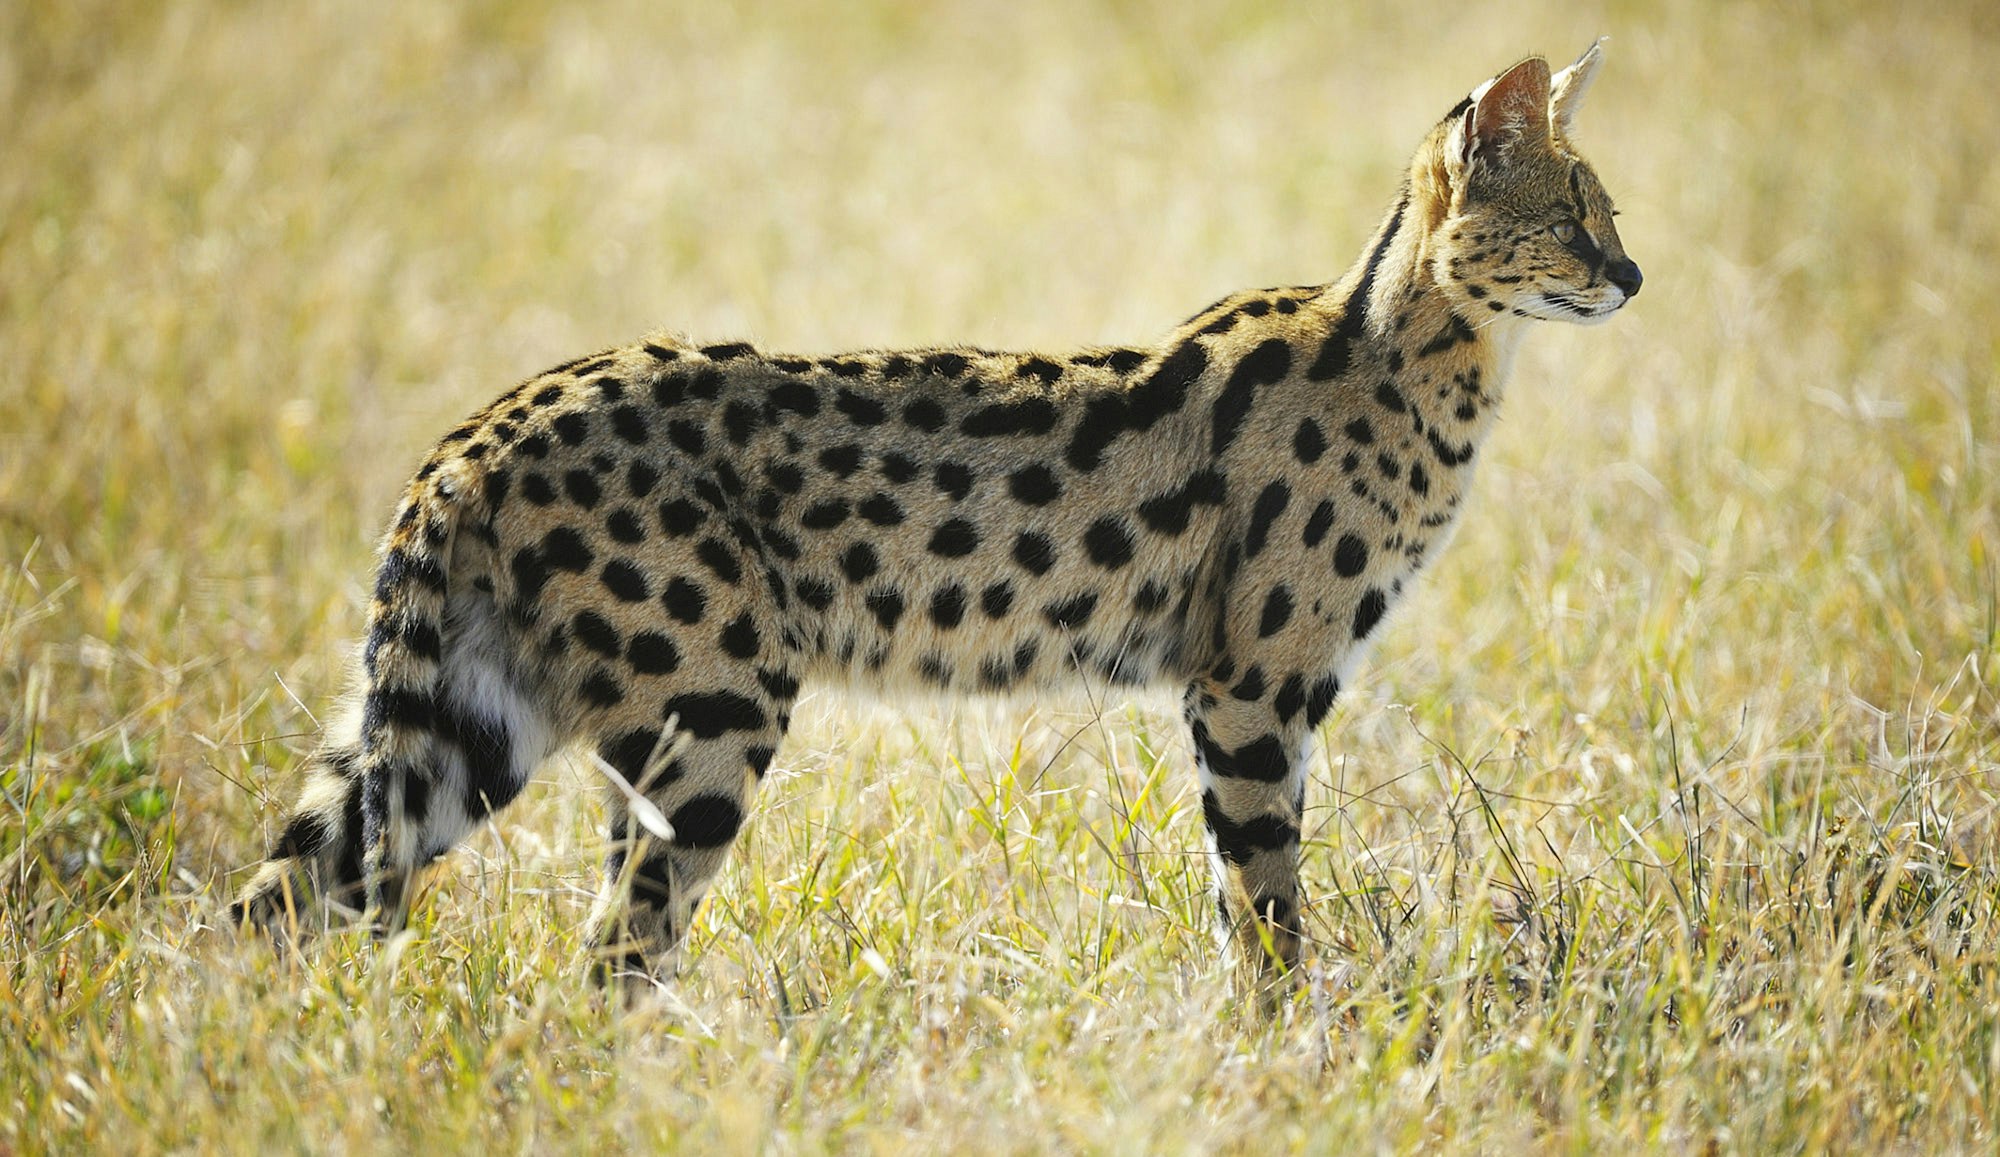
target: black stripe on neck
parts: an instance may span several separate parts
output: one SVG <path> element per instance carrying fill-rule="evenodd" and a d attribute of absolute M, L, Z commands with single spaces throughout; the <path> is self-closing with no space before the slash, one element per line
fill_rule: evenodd
<path fill-rule="evenodd" d="M 1392 242 L 1398 234 L 1410 201 L 1410 192 L 1406 184 L 1383 233 L 1370 253 L 1362 276 L 1343 304 L 1341 318 L 1327 338 L 1306 376 L 1311 380 L 1324 382 L 1344 375 L 1351 364 L 1352 344 L 1363 336 L 1367 320 L 1369 298 L 1380 267 Z"/>

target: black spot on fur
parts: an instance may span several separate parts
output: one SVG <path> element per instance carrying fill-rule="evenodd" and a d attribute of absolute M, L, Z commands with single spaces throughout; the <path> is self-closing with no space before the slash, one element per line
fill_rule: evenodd
<path fill-rule="evenodd" d="M 601 708 L 611 708 L 623 702 L 625 695 L 623 685 L 609 670 L 600 669 L 583 680 L 578 689 L 579 695 L 586 704 Z"/>
<path fill-rule="evenodd" d="M 708 519 L 708 512 L 685 498 L 669 498 L 664 502 L 660 502 L 660 527 L 676 538 L 685 538 Z"/>
<path fill-rule="evenodd" d="M 761 416 L 755 408 L 740 402 L 732 401 L 723 408 L 722 422 L 725 435 L 733 445 L 744 446 L 762 422 Z"/>
<path fill-rule="evenodd" d="M 1433 452 L 1440 464 L 1448 469 L 1458 466 L 1470 461 L 1474 455 L 1476 448 L 1472 442 L 1468 441 L 1459 446 L 1454 447 L 1445 442 L 1434 428 L 1425 432 Z"/>
<path fill-rule="evenodd" d="M 940 525 L 930 538 L 927 549 L 933 554 L 940 557 L 953 558 L 963 557 L 972 553 L 977 549 L 980 539 L 977 529 L 972 523 L 962 519 L 951 519 Z"/>
<path fill-rule="evenodd" d="M 537 549 L 530 547 L 517 551 L 511 559 L 510 570 L 515 590 L 515 595 L 521 604 L 531 604 L 538 599 L 550 576 L 550 572 Z"/>
<path fill-rule="evenodd" d="M 821 466 L 839 478 L 844 479 L 850 476 L 860 468 L 864 451 L 857 445 L 849 443 L 828 448 L 819 454 L 818 460 Z"/>
<path fill-rule="evenodd" d="M 689 456 L 700 457 L 706 449 L 706 436 L 705 429 L 699 422 L 683 419 L 676 419 L 668 423 L 667 435 L 670 442 Z"/>
<path fill-rule="evenodd" d="M 1335 508 L 1332 502 L 1324 500 L 1319 503 L 1306 523 L 1302 533 L 1302 544 L 1308 548 L 1316 547 L 1330 530 L 1335 517 Z"/>
<path fill-rule="evenodd" d="M 924 369 L 929 373 L 948 378 L 955 378 L 964 373 L 969 367 L 969 360 L 963 355 L 952 352 L 940 352 L 925 357 L 922 364 Z"/>
<path fill-rule="evenodd" d="M 902 412 L 902 420 L 909 426 L 922 432 L 931 433 L 941 429 L 947 420 L 947 416 L 941 404 L 930 398 L 918 398 L 905 405 Z"/>
<path fill-rule="evenodd" d="M 1295 673 L 1287 677 L 1273 701 L 1273 709 L 1277 712 L 1280 722 L 1287 725 L 1305 704 L 1306 693 L 1303 677 Z"/>
<path fill-rule="evenodd" d="M 387 552 L 378 571 L 376 590 L 377 597 L 386 601 L 407 582 L 441 593 L 446 589 L 446 577 L 439 563 L 431 557 L 411 553 L 398 546 Z"/>
<path fill-rule="evenodd" d="M 1475 342 L 1477 336 L 1471 326 L 1454 312 L 1449 322 L 1440 332 L 1417 351 L 1418 357 L 1427 357 L 1448 351 L 1458 344 Z"/>
<path fill-rule="evenodd" d="M 956 583 L 951 583 L 934 592 L 929 607 L 929 613 L 932 620 L 938 627 L 945 629 L 956 628 L 962 621 L 966 612 L 967 594 L 964 587 Z"/>
<path fill-rule="evenodd" d="M 597 479 L 589 470 L 574 469 L 565 473 L 563 481 L 565 493 L 578 506 L 586 510 L 593 509 L 599 500 L 601 492 Z"/>
<path fill-rule="evenodd" d="M 702 540 L 696 547 L 697 557 L 709 570 L 724 581 L 732 585 L 740 581 L 742 571 L 740 562 L 735 553 L 720 540 L 710 537 Z"/>
<path fill-rule="evenodd" d="M 836 528 L 850 517 L 850 506 L 844 498 L 833 498 L 816 503 L 805 510 L 799 519 L 802 527 L 812 530 L 826 530 Z"/>
<path fill-rule="evenodd" d="M 1294 608 L 1294 600 L 1288 587 L 1282 584 L 1271 588 L 1260 616 L 1259 637 L 1268 637 L 1278 632 L 1290 621 Z"/>
<path fill-rule="evenodd" d="M 567 527 L 560 527 L 547 533 L 541 542 L 540 551 L 543 562 L 550 568 L 580 574 L 589 568 L 594 559 L 593 553 L 577 531 Z"/>
<path fill-rule="evenodd" d="M 859 504 L 856 509 L 858 514 L 867 521 L 878 526 L 891 527 L 898 525 L 905 520 L 906 515 L 901 505 L 888 495 L 878 492 Z"/>
<path fill-rule="evenodd" d="M 769 401 L 779 411 L 795 413 L 808 418 L 817 415 L 821 408 L 821 397 L 810 384 L 794 380 L 783 380 L 773 385 L 769 393 Z"/>
<path fill-rule="evenodd" d="M 961 501 L 969 494 L 975 483 L 975 475 L 970 468 L 960 463 L 947 461 L 938 464 L 934 471 L 934 481 L 939 490 L 947 494 L 955 501 Z"/>
<path fill-rule="evenodd" d="M 1122 394 L 1105 394 L 1092 399 L 1085 405 L 1083 415 L 1073 431 L 1066 452 L 1066 460 L 1072 468 L 1084 472 L 1095 471 L 1107 449 L 1125 429 L 1128 416 L 1128 401 Z"/>
<path fill-rule="evenodd" d="M 664 409 L 671 409 L 680 405 L 686 400 L 687 390 L 687 377 L 681 373 L 669 373 L 655 380 L 651 389 L 656 405 Z"/>
<path fill-rule="evenodd" d="M 1047 536 L 1038 532 L 1029 531 L 1020 533 L 1013 550 L 1014 560 L 1024 569 L 1035 575 L 1045 574 L 1054 566 L 1056 559 L 1056 549 L 1054 541 Z"/>
<path fill-rule="evenodd" d="M 886 589 L 869 594 L 865 600 L 868 608 L 884 629 L 893 630 L 899 621 L 906 607 L 900 591 L 892 589 Z"/>
<path fill-rule="evenodd" d="M 987 617 L 996 620 L 1004 617 L 1011 608 L 1015 595 L 1012 584 L 1004 580 L 989 585 L 981 592 L 981 609 Z"/>
<path fill-rule="evenodd" d="M 843 572 L 851 583 L 859 584 L 877 573 L 879 569 L 879 559 L 874 547 L 864 542 L 856 542 L 841 557 L 840 564 Z"/>
<path fill-rule="evenodd" d="M 415 657 L 434 662 L 442 658 L 442 636 L 436 624 L 423 620 L 405 620 L 394 636 L 402 647 Z M 377 639 L 371 636 L 370 643 L 371 652 Z"/>
<path fill-rule="evenodd" d="M 1195 505 L 1220 505 L 1226 497 L 1226 482 L 1215 470 L 1206 468 L 1195 473 L 1177 489 L 1144 501 L 1139 505 L 1138 513 L 1149 528 L 1163 534 L 1178 535 L 1187 530 Z"/>
<path fill-rule="evenodd" d="M 521 479 L 521 494 L 528 501 L 537 506 L 547 506 L 555 502 L 558 496 L 554 487 L 546 476 L 536 472 L 528 472 Z"/>
<path fill-rule="evenodd" d="M 642 571 L 628 560 L 614 559 L 606 563 L 600 575 L 601 582 L 613 595 L 622 601 L 631 602 L 642 601 L 650 597 L 649 585 Z"/>
<path fill-rule="evenodd" d="M 1299 827 L 1281 816 L 1263 815 L 1240 821 L 1232 820 L 1222 808 L 1214 791 L 1205 791 L 1203 795 L 1204 816 L 1215 841 L 1217 851 L 1228 863 L 1240 867 L 1248 864 L 1259 852 L 1287 848 L 1299 840 Z"/>
<path fill-rule="evenodd" d="M 1145 363 L 1148 355 L 1142 350 L 1123 348 L 1106 352 L 1076 355 L 1069 360 L 1076 365 L 1108 368 L 1120 376 L 1128 374 Z"/>
<path fill-rule="evenodd" d="M 1031 357 L 1019 364 L 1016 369 L 1017 377 L 1036 377 L 1046 384 L 1052 384 L 1060 378 L 1063 372 L 1062 366 L 1055 362 L 1041 357 Z"/>
<path fill-rule="evenodd" d="M 1336 677 L 1329 675 L 1318 680 L 1313 684 L 1308 697 L 1306 708 L 1306 722 L 1309 727 L 1317 727 L 1331 708 L 1337 697 L 1340 685 Z"/>
<path fill-rule="evenodd" d="M 743 817 L 740 805 L 734 798 L 717 793 L 704 793 L 685 801 L 667 818 L 674 832 L 674 846 L 698 849 L 712 849 L 726 846 L 733 840 L 741 826 Z"/>
<path fill-rule="evenodd" d="M 574 638 L 585 647 L 608 658 L 617 658 L 623 649 L 623 639 L 610 622 L 593 611 L 585 610 L 576 614 L 571 620 L 571 632 Z"/>
<path fill-rule="evenodd" d="M 1295 456 L 1300 463 L 1309 465 L 1318 461 L 1328 447 L 1328 442 L 1319 425 L 1311 419 L 1302 419 L 1294 435 L 1293 445 Z"/>
<path fill-rule="evenodd" d="M 1144 433 L 1160 420 L 1184 407 L 1190 387 L 1208 369 L 1208 351 L 1197 341 L 1187 341 L 1170 353 L 1146 380 L 1125 393 L 1110 393 L 1091 399 L 1065 453 L 1070 466 L 1083 471 L 1095 470 L 1110 445 L 1127 429 Z"/>
<path fill-rule="evenodd" d="M 1246 744 L 1232 752 L 1215 742 L 1204 726 L 1195 728 L 1196 745 L 1211 773 L 1219 778 L 1247 779 L 1267 783 L 1281 783 L 1289 772 L 1289 761 L 1281 741 L 1274 735 L 1267 735 Z"/>
<path fill-rule="evenodd" d="M 1008 478 L 1009 491 L 1012 497 L 1025 505 L 1038 507 L 1050 504 L 1062 495 L 1062 486 L 1054 472 L 1045 465 L 1035 464 L 1015 470 Z"/>
<path fill-rule="evenodd" d="M 759 682 L 769 697 L 781 705 L 786 704 L 798 694 L 800 683 L 796 677 L 784 671 L 774 671 L 760 668 L 758 674 Z"/>
<path fill-rule="evenodd" d="M 793 462 L 782 461 L 767 467 L 765 472 L 766 478 L 775 489 L 787 495 L 795 495 L 803 489 L 805 482 L 804 472 Z"/>
<path fill-rule="evenodd" d="M 645 540 L 645 532 L 642 522 L 636 513 L 629 507 L 620 507 L 609 514 L 606 519 L 607 533 L 616 541 L 627 544 L 635 544 Z"/>
<path fill-rule="evenodd" d="M 1103 516 L 1094 521 L 1085 531 L 1083 539 L 1087 554 L 1093 563 L 1107 570 L 1115 571 L 1130 563 L 1133 557 L 1134 541 L 1131 527 L 1123 518 L 1116 516 Z"/>
<path fill-rule="evenodd" d="M 1287 507 L 1291 494 L 1289 486 L 1281 479 L 1268 484 L 1255 501 L 1244 542 L 1245 559 L 1255 558 L 1264 547 L 1271 526 Z"/>
<path fill-rule="evenodd" d="M 641 632 L 634 635 L 627 644 L 626 657 L 635 672 L 644 675 L 657 675 L 670 674 L 680 666 L 680 656 L 676 647 L 667 636 L 654 632 Z"/>
<path fill-rule="evenodd" d="M 1077 630 L 1088 624 L 1098 603 L 1097 593 L 1086 591 L 1045 607 L 1042 614 L 1051 626 L 1063 630 Z"/>
<path fill-rule="evenodd" d="M 426 731 L 432 728 L 435 716 L 435 706 L 431 695 L 419 691 L 379 687 L 370 691 L 365 699 L 363 726 L 364 734 L 374 734 L 387 725 Z"/>
<path fill-rule="evenodd" d="M 1058 419 L 1058 411 L 1053 402 L 1045 398 L 1031 397 L 981 407 L 968 414 L 960 424 L 960 431 L 968 436 L 985 437 L 1021 435 L 1040 436 L 1052 431 Z"/>
<path fill-rule="evenodd" d="M 702 693 L 687 693 L 670 697 L 663 708 L 663 717 L 678 716 L 678 727 L 698 739 L 711 739 L 730 731 L 758 731 L 769 725 L 766 714 L 755 700 L 730 690 Z"/>
<path fill-rule="evenodd" d="M 507 471 L 497 469 L 487 472 L 482 481 L 482 497 L 488 512 L 497 511 L 504 503 L 509 491 L 511 476 Z"/>
<path fill-rule="evenodd" d="M 619 438 L 634 445 L 643 444 L 650 436 L 650 431 L 643 412 L 636 407 L 629 405 L 620 405 L 611 411 L 612 428 Z"/>
<path fill-rule="evenodd" d="M 832 583 L 824 579 L 807 576 L 796 579 L 793 585 L 794 592 L 803 604 L 814 610 L 824 610 L 832 604 L 837 593 Z"/>
<path fill-rule="evenodd" d="M 656 730 L 642 728 L 627 731 L 599 744 L 598 754 L 631 784 L 637 786 L 645 781 L 648 761 L 660 746 L 660 733 Z M 660 781 L 654 780 L 654 786 L 658 786 Z"/>
<path fill-rule="evenodd" d="M 1271 384 L 1281 380 L 1290 370 L 1291 354 L 1289 345 L 1283 339 L 1271 338 L 1261 343 L 1237 363 L 1214 405 L 1212 416 L 1212 454 L 1220 455 L 1233 443 L 1252 404 L 1257 386 Z"/>
<path fill-rule="evenodd" d="M 1334 564 L 1336 573 L 1345 578 L 1352 578 L 1360 575 L 1367 566 L 1369 553 L 1365 542 L 1356 534 L 1348 533 L 1342 535 L 1334 550 Z"/>
<path fill-rule="evenodd" d="M 887 408 L 880 402 L 856 393 L 846 388 L 841 388 L 836 395 L 834 407 L 847 417 L 850 423 L 858 427 L 871 427 L 883 424 L 887 419 Z"/>
<path fill-rule="evenodd" d="M 759 649 L 761 640 L 758 630 L 750 615 L 746 613 L 738 616 L 725 626 L 719 636 L 719 641 L 724 651 L 734 658 L 747 660 L 755 657 Z"/>
<path fill-rule="evenodd" d="M 1353 638 L 1358 641 L 1364 639 L 1379 623 L 1387 608 L 1386 597 L 1379 588 L 1370 588 L 1363 596 L 1357 607 L 1353 622 Z"/>

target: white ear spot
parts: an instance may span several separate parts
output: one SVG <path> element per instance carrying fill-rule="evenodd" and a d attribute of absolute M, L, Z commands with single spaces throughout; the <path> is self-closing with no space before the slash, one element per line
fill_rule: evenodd
<path fill-rule="evenodd" d="M 1550 119 L 1556 130 L 1564 135 L 1569 132 L 1576 113 L 1603 60 L 1603 48 L 1609 37 L 1600 37 L 1572 64 L 1559 72 L 1552 78 L 1550 88 Z"/>

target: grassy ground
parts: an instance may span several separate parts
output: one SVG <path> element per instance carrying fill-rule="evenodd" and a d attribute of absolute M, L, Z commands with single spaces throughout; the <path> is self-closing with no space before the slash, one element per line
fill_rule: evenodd
<path fill-rule="evenodd" d="M 2000 1116 L 2000 698 L 2000 124 L 1990 115 L 2000 24 L 1991 5 L 1553 3 L 1469 6 L 1441 19 L 1393 5 L 893 5 L 123 4 L 0 2 L 0 1062 L 0 1152 L 349 1150 L 1036 1151 L 1470 1150 L 1991 1151 Z M 1214 966 L 1189 755 L 1163 700 L 881 705 L 824 694 L 804 704 L 752 828 L 695 931 L 692 971 L 656 1009 L 614 1016 L 580 977 L 597 801 L 566 768 L 447 864 L 410 937 L 380 950 L 348 938 L 290 964 L 220 927 L 232 869 L 256 858 L 358 627 L 373 534 L 421 449 L 459 416 L 535 369 L 661 325 L 792 349 L 945 341 L 1030 345 L 1145 339 L 1232 287 L 1329 280 L 1350 262 L 1422 131 L 1473 84 L 1530 50 L 1569 57 L 1602 32 L 1615 38 L 1579 134 L 1618 201 L 1647 292 L 1609 327 L 1540 331 L 1529 344 L 1464 529 L 1320 738 L 1305 851 L 1320 977 L 1277 1022 L 1254 1018 Z"/>

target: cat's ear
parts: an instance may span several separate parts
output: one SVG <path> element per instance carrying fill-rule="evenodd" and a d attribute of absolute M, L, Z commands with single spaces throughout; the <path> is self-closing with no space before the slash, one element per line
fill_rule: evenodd
<path fill-rule="evenodd" d="M 1468 171 L 1477 163 L 1496 164 L 1508 150 L 1546 138 L 1549 130 L 1550 72 L 1545 60 L 1532 56 L 1473 92 L 1455 136 L 1458 167 Z"/>
<path fill-rule="evenodd" d="M 1606 38 L 1601 37 L 1572 64 L 1554 75 L 1550 87 L 1550 118 L 1557 132 L 1563 136 L 1569 133 L 1576 113 L 1603 60 L 1603 48 Z"/>

